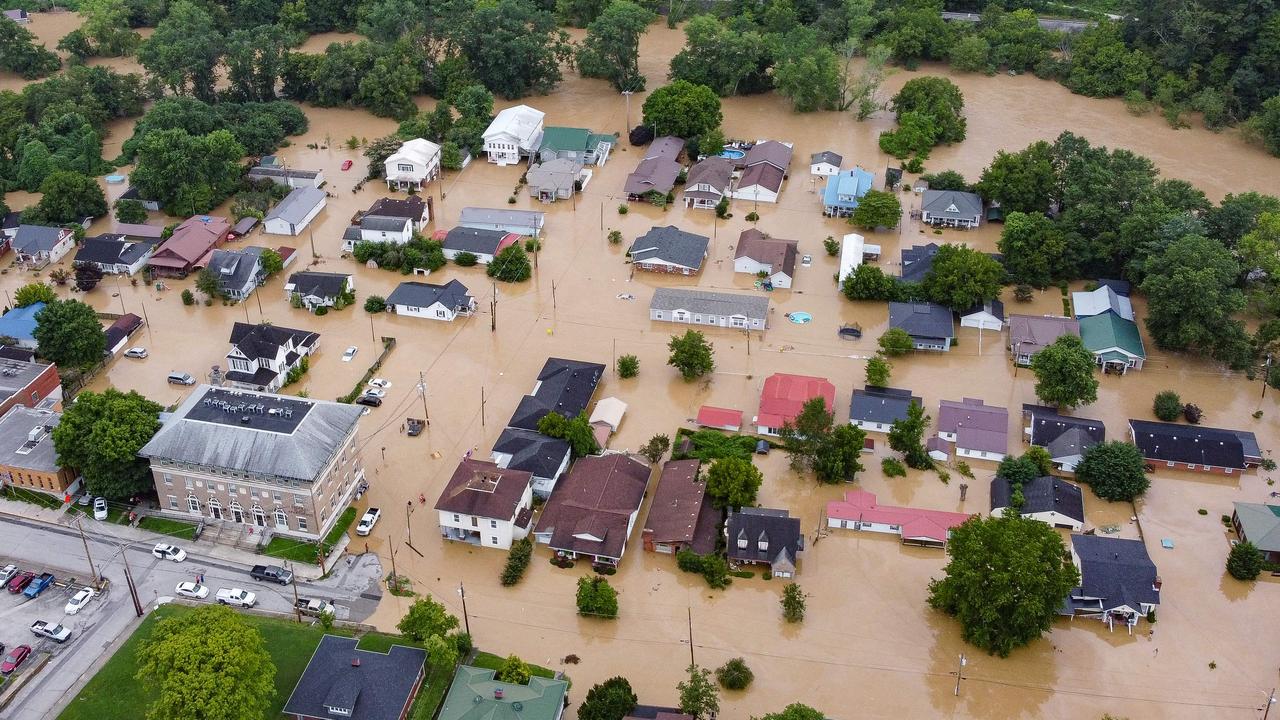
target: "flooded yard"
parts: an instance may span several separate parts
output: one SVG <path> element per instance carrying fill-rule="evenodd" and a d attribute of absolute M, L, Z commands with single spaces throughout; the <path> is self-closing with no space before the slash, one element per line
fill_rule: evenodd
<path fill-rule="evenodd" d="M 523 583 L 504 589 L 497 580 L 506 554 L 439 540 L 433 502 L 467 450 L 484 457 L 549 355 L 609 365 L 596 397 L 617 396 L 631 406 L 610 447 L 635 450 L 656 432 L 672 435 L 705 403 L 755 413 L 763 380 L 774 372 L 822 375 L 837 385 L 835 415 L 842 420 L 888 316 L 882 303 L 849 303 L 839 294 L 822 240 L 851 230 L 842 221 L 824 218 L 806 167 L 809 154 L 828 148 L 875 172 L 878 186 L 890 160 L 877 150 L 876 135 L 893 124 L 889 115 L 861 124 L 848 114 L 796 115 L 772 95 L 724 101 L 726 135 L 794 141 L 792 172 L 778 205 L 736 201 L 729 220 L 715 220 L 713 212 L 631 205 L 627 216 L 617 214 L 623 181 L 642 155 L 623 141 L 577 200 L 542 206 L 520 191 L 515 206 L 549 213 L 533 279 L 520 285 L 492 284 L 480 268 L 445 267 L 428 281 L 466 283 L 481 311 L 451 324 L 362 311 L 365 296 L 386 295 L 406 277 L 341 258 L 341 236 L 352 214 L 388 193 L 376 181 L 355 192 L 365 159 L 342 143 L 349 136 L 373 139 L 393 131 L 397 123 L 356 110 L 306 108 L 311 128 L 280 153 L 291 167 L 323 170 L 333 197 L 304 237 L 253 235 L 231 245 L 294 246 L 298 258 L 283 274 L 304 268 L 355 273 L 357 305 L 319 318 L 290 307 L 277 276 L 242 305 L 183 306 L 178 294 L 195 280 L 169 281 L 165 290 L 110 278 L 82 298 L 102 311 L 144 314 L 149 323 L 132 342 L 149 348 L 149 359 L 114 361 L 91 387 L 135 389 L 168 406 L 188 391 L 164 382 L 171 370 L 205 377 L 212 365 L 223 365 L 233 321 L 264 322 L 319 331 L 321 348 L 295 391 L 330 400 L 349 391 L 379 351 L 381 336 L 398 341 L 378 375 L 391 381 L 386 402 L 363 419 L 360 432 L 371 485 L 365 502 L 383 509 L 384 521 L 367 545 L 412 578 L 416 588 L 463 614 L 457 588 L 465 583 L 470 630 L 483 647 L 565 671 L 573 677 L 575 707 L 591 684 L 617 674 L 628 676 L 644 704 L 672 704 L 689 658 L 708 668 L 742 655 L 756 673 L 751 690 L 724 695 L 721 716 L 745 719 L 801 700 L 837 718 L 1093 718 L 1105 712 L 1133 718 L 1253 718 L 1275 680 L 1280 631 L 1274 616 L 1280 584 L 1238 584 L 1223 572 L 1228 539 L 1219 520 L 1234 500 L 1263 501 L 1270 491 L 1261 472 L 1226 479 L 1159 471 L 1136 514 L 1164 581 L 1158 623 L 1112 634 L 1096 621 L 1059 621 L 1051 634 L 1002 661 L 962 643 L 956 623 L 926 607 L 927 583 L 946 563 L 942 551 L 903 547 L 890 537 L 836 530 L 819 540 L 825 504 L 852 487 L 868 488 L 888 503 L 985 514 L 995 463 L 974 461 L 967 501 L 959 501 L 959 473 L 946 485 L 931 473 L 886 480 L 880 470 L 883 435 L 856 486 L 824 486 L 789 470 L 782 451 L 756 459 L 766 477 L 759 502 L 800 516 L 809 542 L 797 579 L 809 596 L 807 619 L 797 626 L 784 623 L 779 606 L 782 582 L 738 578 L 727 591 L 710 591 L 699 577 L 678 572 L 672 558 L 642 552 L 638 528 L 613 584 L 620 590 L 621 618 L 615 622 L 580 618 L 574 610 L 575 579 L 589 569 L 554 569 L 540 547 Z M 929 169 L 955 168 L 973 180 L 998 148 L 1014 150 L 1068 128 L 1096 142 L 1149 155 L 1166 176 L 1189 179 L 1216 200 L 1227 192 L 1274 191 L 1280 161 L 1242 143 L 1234 133 L 1168 129 L 1158 117 L 1132 118 L 1118 101 L 1089 100 L 1034 77 L 955 76 L 966 96 L 969 140 L 934 151 Z M 769 328 L 761 334 L 705 329 L 716 350 L 716 373 L 687 384 L 666 363 L 668 337 L 686 328 L 647 319 L 654 287 L 674 286 L 754 292 L 750 277 L 733 274 L 733 248 L 741 231 L 752 227 L 797 242 L 814 264 L 798 269 L 794 289 L 772 292 Z M 1127 417 L 1149 418 L 1152 395 L 1170 387 L 1204 408 L 1206 425 L 1253 430 L 1265 451 L 1280 441 L 1280 395 L 1209 364 L 1161 353 L 1148 343 L 1149 361 L 1142 372 L 1102 377 L 1098 403 L 1076 413 L 1106 421 L 1110 439 L 1127 437 Z M 913 390 L 936 418 L 938 400 L 975 397 L 1010 410 L 1009 450 L 1020 451 L 1020 404 L 1035 401 L 1033 375 L 1010 365 L 1000 334 L 963 329 L 953 352 L 895 358 L 891 384 Z M 627 244 L 652 226 L 670 224 L 713 238 L 702 275 L 690 278 L 635 273 L 622 261 Z M 433 229 L 452 227 L 465 206 L 505 207 L 522 171 L 480 160 L 428 187 L 437 216 Z M 627 104 L 603 82 L 569 77 L 553 95 L 524 100 L 547 113 L 547 124 L 625 132 Z M 935 234 L 908 220 L 898 231 L 867 234 L 883 248 L 880 266 L 896 275 L 900 247 L 923 242 L 963 242 L 993 252 L 1000 226 Z M 658 88 L 683 36 L 656 24 L 644 40 L 640 66 Z M 1087 496 L 1088 527 L 1117 526 L 1123 537 L 1138 537 L 1133 508 Z M 1006 297 L 1009 312 L 1061 313 L 1061 295 L 1051 287 L 1026 305 Z M 409 602 L 387 594 L 372 622 L 392 628 Z M 614 357 L 638 355 L 640 376 L 622 381 L 612 371 Z M 417 439 L 399 433 L 405 418 L 426 415 L 432 423 Z M 10 268 L 0 275 L 0 288 L 11 292 L 34 277 Z M 67 16 L 31 24 L 51 46 L 66 30 L 52 27 Z M 113 158 L 131 125 L 113 126 L 104 155 Z M 846 322 L 863 326 L 862 340 L 843 340 L 835 331 Z M 958 698 L 954 673 L 960 652 L 970 656 Z M 308 52 L 353 37 L 333 35 L 308 41 Z M 896 72 L 887 83 L 887 96 L 914 73 Z M 11 192 L 7 201 L 19 210 L 36 198 Z M 811 312 L 812 323 L 792 324 L 785 313 Z M 360 349 L 350 364 L 339 358 L 349 344 Z M 638 123 L 642 98 L 635 96 L 629 118 Z M 918 208 L 919 196 L 903 193 L 905 209 Z M 615 228 L 625 237 L 616 247 L 605 238 Z M 422 376 L 427 384 L 425 404 L 414 388 Z M 496 292 L 496 332 L 488 309 Z M 111 229 L 103 218 L 90 233 Z"/>

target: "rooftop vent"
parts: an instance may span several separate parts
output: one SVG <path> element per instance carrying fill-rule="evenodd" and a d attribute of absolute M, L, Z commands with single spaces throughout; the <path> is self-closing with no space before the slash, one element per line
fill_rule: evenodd
<path fill-rule="evenodd" d="M 504 695 L 504 690 L 501 688 L 494 688 L 494 699 L 499 700 L 503 699 Z"/>
<path fill-rule="evenodd" d="M 351 667 L 360 667 L 361 663 L 360 658 L 352 658 L 350 663 Z"/>

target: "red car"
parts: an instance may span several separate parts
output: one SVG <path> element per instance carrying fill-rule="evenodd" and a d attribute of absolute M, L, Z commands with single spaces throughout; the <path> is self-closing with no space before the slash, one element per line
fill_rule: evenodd
<path fill-rule="evenodd" d="M 27 586 L 30 585 L 35 577 L 35 573 L 30 571 L 25 571 L 13 577 L 7 584 L 7 588 L 10 593 L 16 594 L 24 591 Z"/>
<path fill-rule="evenodd" d="M 352 160 L 348 159 L 343 162 L 341 166 L 341 171 L 346 171 L 350 169 L 353 164 Z"/>
<path fill-rule="evenodd" d="M 32 651 L 32 647 L 25 645 L 19 645 L 12 649 L 4 658 L 0 665 L 0 674 L 8 675 L 15 671 L 29 656 Z"/>

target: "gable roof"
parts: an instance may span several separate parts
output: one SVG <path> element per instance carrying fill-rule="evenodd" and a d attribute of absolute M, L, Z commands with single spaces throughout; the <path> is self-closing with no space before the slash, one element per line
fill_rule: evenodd
<path fill-rule="evenodd" d="M 1049 476 L 1042 476 L 1022 485 L 1023 503 L 1021 514 L 1056 512 L 1072 519 L 1083 523 L 1085 518 L 1082 493 L 1081 488 L 1060 478 Z M 997 477 L 992 480 L 990 506 L 993 514 L 1000 509 L 1009 507 L 1012 490 L 1011 483 L 1006 479 Z"/>
<path fill-rule="evenodd" d="M 1129 423 L 1134 442 L 1146 459 L 1242 469 L 1252 462 L 1257 462 L 1257 442 L 1253 432 L 1160 422 L 1135 420 L 1131 419 Z"/>
<path fill-rule="evenodd" d="M 793 278 L 798 250 L 798 241 L 766 237 L 763 233 L 754 228 L 749 228 L 741 233 L 737 243 L 735 258 L 747 257 L 760 263 L 770 265 L 773 272 L 781 272 Z"/>
<path fill-rule="evenodd" d="M 495 681 L 496 671 L 461 665 L 456 672 L 438 715 L 438 720 L 555 720 L 560 718 L 568 688 L 568 681 L 531 676 L 527 684 L 519 685 Z"/>
<path fill-rule="evenodd" d="M 700 460 L 695 459 L 667 461 L 663 467 L 644 526 L 644 531 L 651 541 L 657 543 L 682 543 L 693 544 L 695 552 L 702 554 L 713 551 L 715 547 L 715 531 L 719 516 L 706 496 L 706 485 L 699 477 Z"/>
<path fill-rule="evenodd" d="M 793 420 L 799 415 L 805 402 L 821 396 L 828 412 L 833 409 L 835 388 L 826 378 L 782 373 L 775 373 L 766 379 L 763 386 L 757 420 L 758 425 L 771 428 L 781 428 L 785 422 Z"/>
<path fill-rule="evenodd" d="M 293 292 L 303 296 L 313 296 L 323 298 L 335 298 L 341 294 L 352 276 L 350 274 L 310 271 L 301 271 L 290 274 L 287 284 L 293 286 Z"/>
<path fill-rule="evenodd" d="M 1255 503 L 1234 502 L 1235 515 L 1241 525 L 1243 537 L 1264 552 L 1280 552 L 1280 506 Z"/>
<path fill-rule="evenodd" d="M 1110 285 L 1104 285 L 1090 292 L 1078 291 L 1072 293 L 1072 306 L 1076 317 L 1080 319 L 1105 313 L 1111 312 L 1126 320 L 1133 321 L 1134 317 L 1131 301 L 1127 296 L 1118 294 Z"/>
<path fill-rule="evenodd" d="M 612 135 L 592 133 L 589 129 L 554 126 L 545 127 L 543 137 L 538 150 L 550 152 L 576 152 L 589 153 L 597 150 L 599 145 L 606 142 L 612 144 L 614 139 Z"/>
<path fill-rule="evenodd" d="M 856 199 L 862 198 L 873 188 L 875 175 L 859 167 L 850 169 L 841 171 L 828 177 L 823 193 L 823 201 L 826 206 L 835 206 L 841 204 L 850 204 L 849 197 L 856 198 L 852 203 L 856 205 Z"/>
<path fill-rule="evenodd" d="M 743 172 L 738 183 L 738 191 L 754 186 L 758 186 L 773 192 L 779 192 L 785 178 L 785 172 L 772 164 L 761 162 L 747 167 Z"/>
<path fill-rule="evenodd" d="M 640 161 L 635 169 L 627 177 L 624 183 L 624 192 L 632 196 L 640 196 L 652 192 L 664 194 L 672 190 L 682 167 L 675 159 L 660 156 L 658 157 L 648 157 Z"/>
<path fill-rule="evenodd" d="M 815 165 L 821 163 L 826 163 L 838 168 L 842 164 L 843 160 L 842 156 L 830 150 L 825 150 L 820 152 L 812 154 L 810 164 Z"/>
<path fill-rule="evenodd" d="M 804 548 L 804 538 L 799 518 L 789 517 L 788 510 L 753 507 L 745 507 L 738 511 L 730 511 L 726 522 L 727 552 L 730 559 L 795 565 L 799 554 Z M 738 548 L 739 539 L 747 540 L 747 548 Z M 766 550 L 760 550 L 758 542 L 767 542 Z"/>
<path fill-rule="evenodd" d="M 304 221 L 311 212 L 326 202 L 326 191 L 312 187 L 302 187 L 292 191 L 266 215 L 264 222 L 276 219 L 282 220 L 292 225 L 296 225 Z"/>
<path fill-rule="evenodd" d="M 1129 296 L 1131 292 L 1131 282 L 1120 279 L 1114 279 L 1100 278 L 1096 281 L 1099 286 L 1111 288 L 1117 294 L 1123 296 Z"/>
<path fill-rule="evenodd" d="M 63 228 L 37 225 L 21 224 L 17 229 L 11 245 L 15 251 L 29 254 L 48 253 L 63 239 L 65 230 Z"/>
<path fill-rule="evenodd" d="M 384 161 L 384 166 L 404 160 L 428 167 L 441 155 L 441 146 L 435 143 L 422 138 L 416 138 L 404 142 L 396 152 L 391 155 Z"/>
<path fill-rule="evenodd" d="M 358 241 L 362 236 L 361 231 L 395 232 L 402 233 L 410 230 L 414 222 L 411 217 L 365 214 L 358 220 L 358 226 L 350 226 L 347 233 L 352 235 Z"/>
<path fill-rule="evenodd" d="M 45 308 L 46 303 L 40 301 L 24 307 L 16 307 L 0 316 L 0 336 L 5 336 L 20 340 L 33 340 L 36 323 L 36 315 Z"/>
<path fill-rule="evenodd" d="M 1105 426 L 1102 421 L 1061 415 L 1052 408 L 1028 404 L 1023 404 L 1023 414 L 1030 417 L 1030 435 L 1028 439 L 1030 444 L 1047 448 L 1053 459 L 1082 454 L 1084 450 L 1091 446 L 1105 441 Z"/>
<path fill-rule="evenodd" d="M 544 225 L 545 213 L 541 211 L 514 209 L 508 209 L 477 207 L 464 207 L 460 213 L 459 220 L 460 225 L 482 224 L 487 225 L 504 225 L 540 228 Z"/>
<path fill-rule="evenodd" d="M 458 226 L 451 229 L 441 237 L 442 247 L 451 251 L 470 252 L 474 254 L 495 255 L 503 248 L 516 242 L 520 236 L 501 230 Z"/>
<path fill-rule="evenodd" d="M 683 139 L 672 136 L 662 136 L 654 140 L 645 151 L 644 158 L 649 159 L 660 158 L 675 161 L 684 147 L 685 143 Z"/>
<path fill-rule="evenodd" d="M 417 221 L 421 219 L 427 208 L 426 202 L 419 195 L 411 195 L 406 198 L 400 199 L 383 197 L 376 200 L 364 214 L 377 216 L 407 218 Z"/>
<path fill-rule="evenodd" d="M 704 183 L 723 192 L 727 191 L 731 181 L 734 168 L 733 162 L 727 158 L 720 156 L 712 156 L 700 160 L 691 167 L 686 176 L 685 193 L 691 192 L 696 185 Z"/>
<path fill-rule="evenodd" d="M 923 402 L 921 398 L 913 396 L 911 390 L 867 385 L 862 389 L 855 389 L 852 394 L 849 415 L 851 420 L 891 424 L 907 417 L 909 408 L 912 402 L 923 407 Z"/>
<path fill-rule="evenodd" d="M 532 165 L 526 173 L 526 180 L 528 185 L 533 188 L 548 188 L 557 191 L 575 188 L 575 184 L 583 168 L 579 162 L 565 158 L 558 158 Z"/>
<path fill-rule="evenodd" d="M 1072 595 L 1103 598 L 1103 610 L 1124 605 L 1139 611 L 1142 603 L 1159 604 L 1160 596 L 1155 587 L 1157 571 L 1142 541 L 1102 536 L 1071 535 L 1072 548 L 1080 562 L 1081 584 Z"/>
<path fill-rule="evenodd" d="M 537 533 L 550 533 L 549 545 L 555 549 L 619 559 L 625 548 L 631 515 L 639 510 L 644 497 L 650 473 L 649 467 L 623 454 L 581 457 L 557 484 L 543 509 L 536 528 Z"/>
<path fill-rule="evenodd" d="M 469 307 L 473 299 L 466 286 L 454 279 L 443 285 L 418 282 L 402 282 L 386 298 L 387 304 L 423 308 L 427 308 L 438 302 L 450 309 Z"/>
<path fill-rule="evenodd" d="M 144 224 L 115 223 L 112 233 L 134 238 L 159 241 L 162 237 L 164 228 L 156 225 Z"/>
<path fill-rule="evenodd" d="M 251 324 L 234 322 L 229 341 L 240 353 L 250 360 L 263 359 L 275 360 L 280 348 L 288 346 L 299 348 L 312 346 L 319 340 L 319 333 L 267 324 Z"/>
<path fill-rule="evenodd" d="M 74 263 L 93 263 L 103 265 L 125 264 L 130 265 L 147 255 L 156 245 L 149 243 L 128 241 L 121 235 L 100 235 L 98 236 L 85 238 L 74 258 Z"/>
<path fill-rule="evenodd" d="M 570 451 L 570 444 L 562 439 L 552 438 L 532 430 L 508 427 L 504 429 L 493 446 L 492 451 L 512 456 L 507 465 L 509 468 L 530 472 L 534 477 L 554 478 Z"/>
<path fill-rule="evenodd" d="M 953 219 L 971 219 L 982 214 L 983 204 L 981 197 L 973 193 L 953 190 L 934 190 L 930 189 L 923 192 L 921 210 L 927 212 L 933 217 Z"/>
<path fill-rule="evenodd" d="M 949 531 L 967 521 L 971 516 L 965 513 L 905 507 L 879 505 L 875 494 L 864 490 L 846 491 L 843 501 L 832 501 L 827 504 L 827 516 L 833 519 L 868 522 L 900 526 L 900 533 L 905 540 L 926 540 L 942 543 L 948 541 Z"/>
<path fill-rule="evenodd" d="M 1055 316 L 1038 316 L 1013 314 L 1008 317 L 1009 327 L 1009 343 L 1017 354 L 1033 354 L 1053 343 L 1059 337 L 1066 335 L 1080 336 L 1079 322 L 1071 318 Z"/>
<path fill-rule="evenodd" d="M 718 427 L 740 427 L 742 424 L 743 410 L 721 408 L 708 405 L 704 405 L 699 408 L 696 418 L 696 423 L 700 425 Z"/>
<path fill-rule="evenodd" d="M 968 398 L 958 402 L 941 399 L 937 423 L 939 433 L 954 433 L 956 437 L 956 446 L 960 448 L 1003 454 L 1008 453 L 1008 411 L 1004 408 L 985 405 L 981 400 Z"/>
<path fill-rule="evenodd" d="M 902 329 L 913 337 L 934 338 L 954 338 L 954 318 L 951 310 L 935 303 L 909 302 L 889 302 L 889 321 L 890 327 Z"/>
<path fill-rule="evenodd" d="M 695 269 L 700 268 L 706 256 L 710 238 L 681 230 L 673 225 L 652 227 L 647 233 L 636 238 L 627 251 L 633 262 L 643 262 L 653 260 L 660 260 L 680 266 Z"/>
<path fill-rule="evenodd" d="M 741 163 L 749 170 L 753 166 L 760 164 L 769 164 L 784 174 L 789 167 L 793 151 L 791 146 L 781 142 L 770 140 L 754 144 L 747 152 Z M 744 182 L 743 185 L 750 184 Z M 746 176 L 744 172 L 744 180 Z"/>
<path fill-rule="evenodd" d="M 983 302 L 979 302 L 960 313 L 962 319 L 965 318 L 982 314 L 987 314 L 996 319 L 1003 322 L 1005 320 L 1004 305 L 999 299 L 994 299 Z"/>
<path fill-rule="evenodd" d="M 520 509 L 524 495 L 532 483 L 532 473 L 524 470 L 498 467 L 495 463 L 465 457 L 458 465 L 435 504 L 435 510 L 503 520 L 513 520 Z"/>
<path fill-rule="evenodd" d="M 1113 313 L 1105 312 L 1098 315 L 1079 318 L 1079 325 L 1082 342 L 1089 351 L 1095 354 L 1102 354 L 1105 358 L 1109 351 L 1120 351 L 1125 354 L 1145 359 L 1145 351 L 1138 328 L 1132 320 L 1127 320 Z"/>
<path fill-rule="evenodd" d="M 605 369 L 603 364 L 557 358 L 548 358 L 538 375 L 534 392 L 522 398 L 507 426 L 536 431 L 539 420 L 553 410 L 568 418 L 573 418 L 586 409 Z"/>
<path fill-rule="evenodd" d="M 929 243 L 925 245 L 915 245 L 901 250 L 901 280 L 905 282 L 921 282 L 932 268 L 933 261 L 940 248 L 936 243 Z"/>
<path fill-rule="evenodd" d="M 263 273 L 260 262 L 262 248 L 254 247 L 247 247 L 241 250 L 214 249 L 208 261 L 208 269 L 215 274 L 221 288 L 239 290 L 249 284 L 256 274 Z"/>
<path fill-rule="evenodd" d="M 192 216 L 179 225 L 168 239 L 159 246 L 151 262 L 162 265 L 174 263 L 156 262 L 171 258 L 179 260 L 188 265 L 199 261 L 214 245 L 222 240 L 229 233 L 231 225 L 227 218 L 215 216 Z"/>
<path fill-rule="evenodd" d="M 769 301 L 767 296 L 717 292 L 680 288 L 660 287 L 655 290 L 650 306 L 651 310 L 671 311 L 684 310 L 689 312 L 731 317 L 737 315 L 752 319 L 765 319 L 768 313 Z"/>
<path fill-rule="evenodd" d="M 500 110 L 483 133 L 483 138 L 487 139 L 500 135 L 507 135 L 516 139 L 517 144 L 527 148 L 531 142 L 535 139 L 543 124 L 545 113 L 523 104 Z"/>
<path fill-rule="evenodd" d="M 325 634 L 320 641 L 282 711 L 287 715 L 317 718 L 349 718 L 353 720 L 398 720 L 411 700 L 427 657 L 426 650 L 394 644 L 386 653 L 357 649 L 357 639 Z M 326 706 L 344 706 L 352 711 L 349 715 L 338 716 L 327 711 Z"/>

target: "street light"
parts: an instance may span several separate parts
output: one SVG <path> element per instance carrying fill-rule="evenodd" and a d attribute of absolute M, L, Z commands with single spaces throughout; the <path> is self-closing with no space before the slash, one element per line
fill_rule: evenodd
<path fill-rule="evenodd" d="M 626 120 L 624 130 L 628 133 L 630 130 L 629 118 L 630 110 L 630 100 L 634 90 L 624 90 L 620 92 L 626 98 Z"/>

